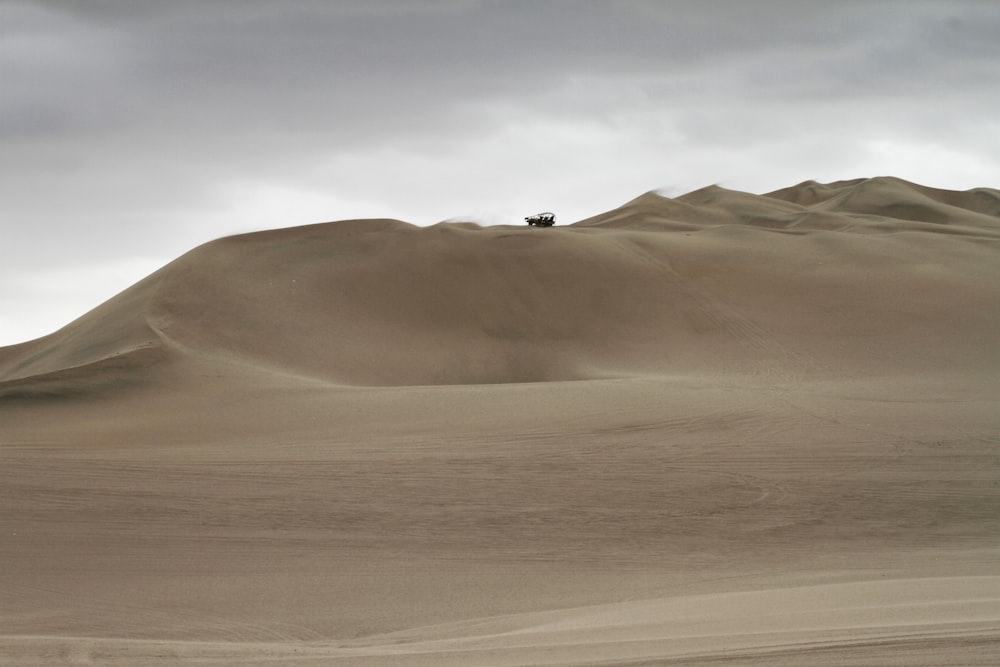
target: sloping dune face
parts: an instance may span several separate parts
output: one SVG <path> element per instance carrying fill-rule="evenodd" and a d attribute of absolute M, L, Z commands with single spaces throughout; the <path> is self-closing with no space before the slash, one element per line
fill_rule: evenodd
<path fill-rule="evenodd" d="M 144 365 L 166 355 L 221 360 L 348 385 L 424 385 L 513 383 L 671 373 L 831 373 L 993 370 L 1000 364 L 1000 263 L 995 260 L 1000 234 L 1000 192 L 984 189 L 959 192 L 927 188 L 889 177 L 825 184 L 809 181 L 762 197 L 711 186 L 671 200 L 650 192 L 620 208 L 570 226 L 544 229 L 445 224 L 422 228 L 391 220 L 346 221 L 231 237 L 202 246 L 52 336 L 0 353 L 0 380 L 75 372 L 91 364 L 123 364 L 121 354 Z"/>
<path fill-rule="evenodd" d="M 353 221 L 225 239 L 193 253 L 183 270 L 174 271 L 165 282 L 149 314 L 149 323 L 169 341 L 190 350 L 237 356 L 248 362 L 347 384 L 386 385 L 483 384 L 577 379 L 636 368 L 636 356 L 658 358 L 658 349 L 684 329 L 684 294 L 662 287 L 667 268 L 630 243 L 626 236 L 604 237 L 568 229 L 545 235 L 530 229 L 489 228 L 445 224 L 423 229 L 393 221 Z"/>

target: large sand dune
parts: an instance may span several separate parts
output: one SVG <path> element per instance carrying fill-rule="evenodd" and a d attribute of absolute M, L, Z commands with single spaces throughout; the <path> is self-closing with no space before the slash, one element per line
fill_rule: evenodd
<path fill-rule="evenodd" d="M 200 246 L 53 335 L 0 350 L 0 665 L 105 664 L 598 665 L 993 665 L 1000 650 L 1000 191 L 982 188 L 958 193 L 879 177 L 825 184 L 809 181 L 761 197 L 712 186 L 672 199 L 651 192 L 607 213 L 554 229 L 446 223 L 424 229 L 394 220 L 353 220 L 242 235 Z"/>

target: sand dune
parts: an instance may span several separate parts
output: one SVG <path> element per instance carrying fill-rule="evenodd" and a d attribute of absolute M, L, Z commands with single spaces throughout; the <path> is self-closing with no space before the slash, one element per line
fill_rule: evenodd
<path fill-rule="evenodd" d="M 809 183 L 761 197 L 712 186 L 672 200 L 648 194 L 616 210 L 568 227 L 544 230 L 449 223 L 423 229 L 392 220 L 347 221 L 226 238 L 200 247 L 54 335 L 7 351 L 0 359 L 0 378 L 9 380 L 63 371 L 152 347 L 164 347 L 181 356 L 216 359 L 348 385 L 435 385 L 567 380 L 683 372 L 749 372 L 761 365 L 806 373 L 792 361 L 802 355 L 820 372 L 888 365 L 893 371 L 923 370 L 928 366 L 993 371 L 1000 360 L 997 341 L 995 249 L 1000 240 L 1000 195 L 988 189 L 954 193 L 915 186 L 894 178 L 821 185 Z M 970 347 L 951 343 L 958 324 L 978 342 Z"/>
<path fill-rule="evenodd" d="M 347 664 L 398 665 L 743 664 L 891 665 L 994 664 L 1000 645 L 1000 459 L 1000 191 L 981 188 L 960 193 L 877 177 L 826 184 L 809 181 L 762 196 L 709 187 L 672 199 L 651 192 L 589 220 L 549 229 L 446 223 L 423 229 L 395 220 L 352 220 L 235 236 L 200 246 L 51 336 L 0 349 L 0 664 Z"/>

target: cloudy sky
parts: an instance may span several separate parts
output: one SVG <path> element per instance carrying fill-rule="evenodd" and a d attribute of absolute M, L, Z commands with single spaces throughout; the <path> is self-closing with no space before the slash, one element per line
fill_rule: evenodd
<path fill-rule="evenodd" d="M 986 1 L 620 0 L 0 0 L 0 346 L 50 333 L 194 246 L 231 233 L 357 217 L 393 217 L 423 225 L 449 219 L 470 219 L 484 224 L 519 223 L 525 214 L 551 208 L 564 224 L 613 208 L 653 188 L 674 196 L 713 183 L 758 194 L 803 181 L 890 175 L 943 188 L 1000 187 L 1000 2 Z"/>

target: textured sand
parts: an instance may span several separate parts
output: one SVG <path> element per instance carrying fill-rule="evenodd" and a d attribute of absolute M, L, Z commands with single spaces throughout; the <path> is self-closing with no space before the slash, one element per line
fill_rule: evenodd
<path fill-rule="evenodd" d="M 825 184 L 807 182 L 763 197 L 710 187 L 671 200 L 651 193 L 592 219 L 549 229 L 443 224 L 423 229 L 392 220 L 344 221 L 222 239 L 194 250 L 53 335 L 0 351 L 0 665 L 108 664 L 313 665 L 995 665 L 1000 638 L 1000 191 L 953 192 L 880 178 Z"/>

